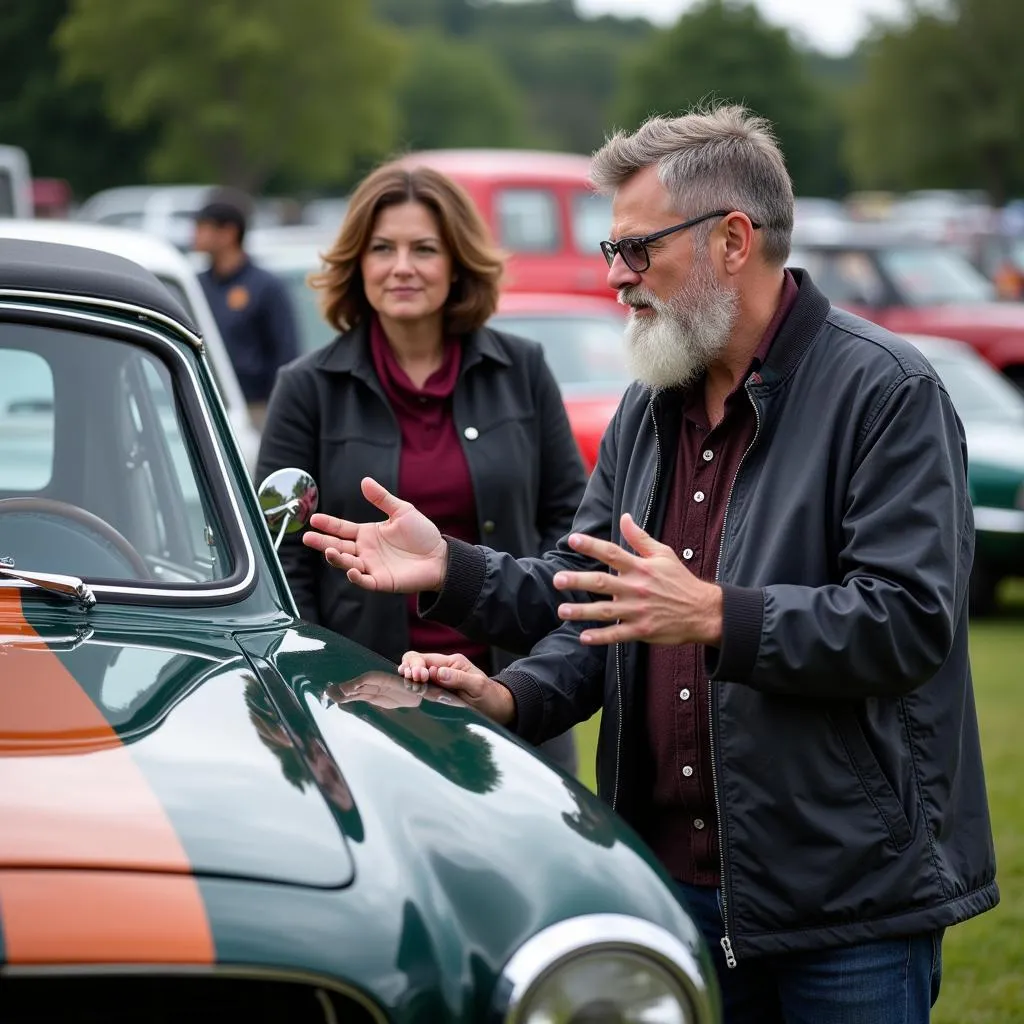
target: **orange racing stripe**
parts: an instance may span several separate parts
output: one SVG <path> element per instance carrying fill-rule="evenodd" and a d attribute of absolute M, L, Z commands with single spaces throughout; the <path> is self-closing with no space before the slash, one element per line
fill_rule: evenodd
<path fill-rule="evenodd" d="M 0 921 L 8 963 L 111 962 L 130 954 L 134 935 L 141 949 L 153 946 L 155 932 L 176 962 L 212 963 L 216 955 L 206 911 L 186 853 L 164 807 L 110 724 L 58 657 L 49 650 L 24 615 L 19 592 L 13 588 L 0 588 L 0 633 L 41 641 L 31 649 L 0 641 Z M 91 752 L 75 753 L 87 735 Z"/>
<path fill-rule="evenodd" d="M 6 960 L 12 964 L 73 964 L 88 963 L 209 964 L 215 960 L 213 944 L 195 880 L 192 876 L 101 871 L 47 871 L 0 871 L 0 908 L 2 912 Z"/>

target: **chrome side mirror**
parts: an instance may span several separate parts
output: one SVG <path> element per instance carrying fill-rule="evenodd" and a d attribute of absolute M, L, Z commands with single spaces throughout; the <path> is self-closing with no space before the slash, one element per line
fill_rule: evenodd
<path fill-rule="evenodd" d="M 258 496 L 265 520 L 272 534 L 276 534 L 273 545 L 277 551 L 284 536 L 298 532 L 306 527 L 312 514 L 317 510 L 319 494 L 317 484 L 310 474 L 298 468 L 283 468 L 270 474 L 258 487 Z"/>

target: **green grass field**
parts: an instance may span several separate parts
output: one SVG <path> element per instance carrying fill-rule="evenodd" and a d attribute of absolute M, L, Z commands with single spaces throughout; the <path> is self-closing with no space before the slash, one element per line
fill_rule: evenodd
<path fill-rule="evenodd" d="M 941 994 L 932 1018 L 938 1024 L 1024 1024 L 1024 585 L 1004 590 L 1004 606 L 999 616 L 972 624 L 972 659 L 996 848 L 1001 904 L 994 910 L 948 931 L 944 944 L 944 974 Z M 593 789 L 597 726 L 596 718 L 577 728 L 582 780 Z"/>

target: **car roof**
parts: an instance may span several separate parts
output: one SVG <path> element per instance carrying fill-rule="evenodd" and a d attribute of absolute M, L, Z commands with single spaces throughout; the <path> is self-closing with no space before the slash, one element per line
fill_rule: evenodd
<path fill-rule="evenodd" d="M 72 245 L 108 252 L 141 265 L 156 275 L 178 278 L 192 271 L 187 257 L 165 239 L 133 229 L 73 221 L 37 219 L 33 220 L 0 218 L 0 238 L 15 238 Z"/>
<path fill-rule="evenodd" d="M 575 314 L 608 315 L 625 317 L 627 311 L 617 301 L 613 292 L 609 291 L 608 297 L 571 293 L 537 293 L 509 291 L 501 294 L 497 311 L 499 315 L 519 313 L 540 314 Z"/>
<path fill-rule="evenodd" d="M 404 155 L 399 162 L 407 166 L 423 165 L 459 177 L 521 179 L 551 180 L 556 179 L 577 183 L 589 176 L 590 157 L 578 154 L 540 151 L 480 148 L 476 149 L 445 149 L 417 151 Z"/>
<path fill-rule="evenodd" d="M 801 229 L 795 227 L 792 238 L 792 246 L 796 249 L 881 249 L 896 245 L 903 247 L 920 246 L 934 247 L 934 242 L 930 243 L 921 237 L 881 224 L 854 223 L 849 225 L 844 225 L 841 232 L 830 229 L 819 233 L 813 228 Z"/>
<path fill-rule="evenodd" d="M 161 282 L 148 270 L 126 258 L 103 250 L 54 242 L 12 237 L 0 238 L 0 288 L 78 296 L 100 301 L 142 307 L 172 320 L 194 335 L 199 333 L 189 316 Z"/>

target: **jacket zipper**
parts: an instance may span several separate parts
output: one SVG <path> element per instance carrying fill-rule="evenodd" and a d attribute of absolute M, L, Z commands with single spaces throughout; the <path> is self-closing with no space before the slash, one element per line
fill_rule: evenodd
<path fill-rule="evenodd" d="M 715 701 L 709 691 L 709 723 L 711 743 L 711 765 L 712 785 L 716 809 L 716 819 L 719 848 L 721 880 L 720 888 L 723 925 L 723 936 L 720 943 L 725 956 L 727 967 L 731 969 L 737 967 L 737 959 L 732 948 L 729 923 L 729 902 L 728 897 L 723 823 L 720 803 L 716 759 Z M 750 390 L 748 380 L 743 387 L 755 412 L 756 424 L 754 436 L 740 460 L 727 497 L 715 574 L 715 583 L 719 582 L 723 557 L 726 529 L 735 484 L 746 458 L 757 442 L 761 426 L 760 409 Z"/>
<path fill-rule="evenodd" d="M 616 691 L 618 711 L 615 770 L 611 809 L 616 810 L 619 785 L 623 720 L 623 707 L 622 684 L 624 653 L 622 643 L 617 643 L 615 652 L 616 674 Z M 652 398 L 650 407 L 655 436 L 656 456 L 654 477 L 640 528 L 646 531 L 648 526 L 660 477 L 661 461 L 661 451 L 660 436 Z"/>

